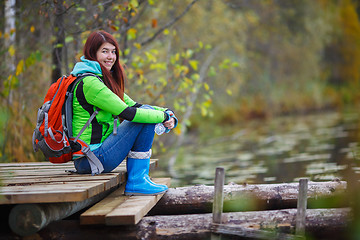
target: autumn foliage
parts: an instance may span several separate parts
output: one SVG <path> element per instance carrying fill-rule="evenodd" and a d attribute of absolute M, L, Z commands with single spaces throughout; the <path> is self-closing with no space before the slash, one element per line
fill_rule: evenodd
<path fill-rule="evenodd" d="M 360 99 L 359 89 L 360 67 L 360 26 L 357 3 L 351 0 L 331 1 L 315 0 L 273 1 L 246 1 L 228 0 L 222 1 L 174 0 L 82 1 L 20 1 L 14 5 L 16 14 L 11 15 L 6 1 L 1 1 L 0 6 L 4 14 L 0 14 L 0 55 L 7 60 L 0 63 L 1 80 L 0 91 L 0 128 L 0 161 L 29 161 L 42 160 L 42 156 L 32 152 L 31 138 L 35 123 L 37 109 L 41 104 L 52 79 L 68 74 L 81 55 L 84 41 L 90 32 L 96 29 L 103 29 L 113 34 L 120 44 L 122 61 L 126 67 L 127 78 L 126 89 L 136 101 L 165 106 L 175 109 L 180 121 L 180 127 L 169 138 L 173 139 L 195 129 L 200 122 L 205 121 L 217 127 L 227 124 L 235 124 L 255 118 L 267 118 L 273 116 L 329 109 L 338 110 L 347 104 L 357 105 Z M 16 24 L 13 28 L 6 27 L 13 19 Z M 166 144 L 160 145 L 158 149 L 162 149 Z"/>

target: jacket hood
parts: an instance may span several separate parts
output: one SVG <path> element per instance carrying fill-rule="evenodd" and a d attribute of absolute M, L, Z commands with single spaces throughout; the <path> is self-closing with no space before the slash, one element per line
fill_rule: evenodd
<path fill-rule="evenodd" d="M 77 76 L 80 74 L 87 73 L 93 73 L 98 75 L 102 75 L 102 73 L 100 65 L 98 62 L 85 59 L 85 57 L 83 56 L 80 58 L 81 62 L 76 63 L 72 72 L 71 73 L 72 75 Z"/>

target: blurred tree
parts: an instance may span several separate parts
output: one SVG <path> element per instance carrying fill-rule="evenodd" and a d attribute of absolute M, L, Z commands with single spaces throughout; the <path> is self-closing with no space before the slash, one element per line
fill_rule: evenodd
<path fill-rule="evenodd" d="M 344 0 L 339 3 L 338 18 L 338 31 L 335 31 L 336 35 L 326 48 L 325 57 L 325 61 L 328 65 L 331 72 L 329 82 L 337 86 L 345 85 L 358 86 L 359 84 L 360 72 L 360 26 L 359 17 L 356 10 L 358 6 L 354 1 L 348 0 Z"/>
<path fill-rule="evenodd" d="M 63 4 L 63 1 L 54 1 L 54 12 L 53 12 L 55 16 L 53 25 L 52 30 L 53 28 L 54 34 L 53 32 L 55 39 L 54 44 L 52 48 L 53 49 L 52 56 L 52 60 L 54 67 L 52 72 L 52 76 L 51 78 L 52 82 L 56 82 L 56 81 L 62 74 L 62 68 L 63 50 L 65 43 L 65 39 L 64 18 L 64 14 L 66 13 L 66 9 Z"/>
<path fill-rule="evenodd" d="M 113 34 L 120 43 L 122 58 L 128 76 L 126 89 L 137 101 L 171 107 L 181 116 L 187 116 L 175 133 L 184 134 L 189 126 L 196 128 L 204 119 L 208 122 L 235 123 L 245 118 L 260 117 L 319 108 L 332 104 L 345 95 L 354 100 L 357 92 L 343 89 L 339 92 L 331 86 L 327 86 L 327 79 L 354 84 L 357 82 L 358 50 L 358 17 L 355 3 L 349 0 L 337 1 L 312 0 L 298 1 L 274 0 L 258 1 L 240 0 L 206 1 L 188 0 L 184 1 L 134 0 L 107 1 L 89 0 L 56 1 L 52 0 L 38 1 L 16 1 L 16 42 L 13 47 L 5 46 L 5 5 L 8 1 L 2 0 L 0 5 L 3 10 L 0 36 L 0 55 L 13 54 L 15 71 L 12 75 L 6 68 L 6 61 L 0 62 L 1 82 L 1 102 L 0 125 L 5 130 L 0 141 L 4 158 L 22 161 L 39 159 L 43 156 L 31 154 L 31 136 L 37 107 L 41 105 L 47 88 L 51 81 L 70 71 L 81 55 L 84 42 L 90 32 L 99 29 L 103 29 Z M 13 106 L 7 105 L 10 88 L 13 93 Z M 161 138 L 168 142 L 175 142 L 171 135 Z M 205 64 L 208 59 L 213 59 L 209 65 Z"/>

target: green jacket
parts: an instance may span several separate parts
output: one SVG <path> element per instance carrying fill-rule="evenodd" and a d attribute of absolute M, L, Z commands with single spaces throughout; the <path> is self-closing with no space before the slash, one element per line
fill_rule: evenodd
<path fill-rule="evenodd" d="M 137 108 L 142 105 L 132 100 L 128 95 L 124 94 L 124 102 L 107 87 L 104 83 L 94 76 L 87 76 L 77 84 L 74 91 L 73 106 L 73 136 L 77 135 L 95 110 L 97 108 L 101 108 L 95 119 L 91 122 L 90 126 L 83 132 L 80 138 L 88 144 L 89 144 L 92 150 L 96 149 L 113 131 L 114 120 L 114 116 L 118 116 L 123 119 L 134 122 L 143 123 L 160 123 L 164 121 L 167 116 L 164 112 L 167 108 L 163 108 L 154 106 L 154 109 L 147 109 Z M 94 73 L 102 78 L 102 74 L 100 66 L 98 62 L 88 60 L 82 57 L 80 62 L 77 63 L 71 73 L 76 76 L 83 73 Z"/>

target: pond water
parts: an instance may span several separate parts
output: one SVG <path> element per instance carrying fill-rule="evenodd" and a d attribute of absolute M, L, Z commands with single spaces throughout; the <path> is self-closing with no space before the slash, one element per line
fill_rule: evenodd
<path fill-rule="evenodd" d="M 226 175 L 225 183 L 233 182 L 238 184 L 249 183 L 274 183 L 293 182 L 302 177 L 307 177 L 313 181 L 328 181 L 338 178 L 343 180 L 349 172 L 356 176 L 360 171 L 359 136 L 359 115 L 352 113 L 341 114 L 336 112 L 325 113 L 303 116 L 283 117 L 271 119 L 264 121 L 252 121 L 240 126 L 224 131 L 224 135 L 219 137 L 208 137 L 202 141 L 189 137 L 187 141 L 191 143 L 181 148 L 175 165 L 173 169 L 176 174 L 172 181 L 172 187 L 200 184 L 213 185 L 216 167 L 224 167 Z M 214 130 L 207 129 L 208 135 Z M 164 159 L 169 157 L 160 157 Z M 161 166 L 165 165 L 164 161 Z"/>

